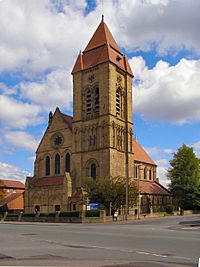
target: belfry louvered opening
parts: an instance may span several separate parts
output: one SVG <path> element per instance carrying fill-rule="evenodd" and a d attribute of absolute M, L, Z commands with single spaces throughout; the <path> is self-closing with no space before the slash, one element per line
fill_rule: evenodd
<path fill-rule="evenodd" d="M 95 90 L 95 94 L 94 105 L 95 113 L 97 113 L 98 115 L 99 111 L 99 89 L 98 86 Z"/>
<path fill-rule="evenodd" d="M 88 90 L 86 94 L 86 113 L 87 115 L 91 115 L 92 111 L 92 97 L 91 90 Z"/>
<path fill-rule="evenodd" d="M 120 111 L 121 101 L 121 96 L 119 88 L 116 90 L 116 114 L 119 115 L 120 115 L 121 109 Z"/>

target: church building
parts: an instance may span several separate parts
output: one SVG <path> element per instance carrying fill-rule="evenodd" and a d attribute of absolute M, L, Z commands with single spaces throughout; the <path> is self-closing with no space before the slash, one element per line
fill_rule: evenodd
<path fill-rule="evenodd" d="M 153 212 L 154 198 L 160 198 L 160 202 L 155 205 L 159 211 L 161 208 L 164 200 L 168 198 L 169 192 L 162 186 L 158 182 L 156 175 L 156 165 L 144 150 L 133 137 L 132 102 L 132 84 L 133 74 L 127 58 L 121 51 L 105 23 L 103 19 L 94 34 L 84 50 L 79 54 L 72 71 L 73 79 L 73 117 L 63 114 L 57 107 L 53 115 L 50 111 L 49 117 L 48 126 L 38 147 L 36 153 L 36 158 L 34 166 L 34 176 L 26 178 L 25 203 L 25 212 L 32 212 L 36 210 L 42 212 L 52 212 L 57 211 L 80 210 L 84 209 L 81 200 L 82 192 L 81 188 L 83 178 L 90 176 L 94 179 L 107 179 L 118 176 L 127 177 L 130 179 L 141 179 L 140 184 L 140 190 L 144 204 L 144 212 Z"/>

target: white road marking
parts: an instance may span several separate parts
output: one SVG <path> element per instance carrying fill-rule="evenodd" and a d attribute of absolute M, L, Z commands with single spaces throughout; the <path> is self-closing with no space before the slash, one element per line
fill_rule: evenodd
<path fill-rule="evenodd" d="M 36 238 L 30 238 L 31 241 L 37 241 L 46 242 L 52 244 L 60 245 L 61 246 L 65 246 L 73 248 L 73 247 L 80 248 L 80 249 L 83 247 L 98 249 L 108 250 L 117 251 L 132 253 L 136 253 L 137 254 L 153 256 L 157 257 L 166 258 L 173 258 L 187 260 L 191 260 L 191 258 L 184 257 L 173 255 L 175 256 L 170 256 L 159 254 L 142 251 L 138 251 L 126 249 L 115 248 L 109 247 L 105 247 L 92 245 L 84 246 L 86 245 L 74 244 L 68 244 L 64 242 L 60 241 L 54 241 L 46 239 Z M 198 267 L 200 267 L 200 259 L 199 257 L 199 262 Z"/>
<path fill-rule="evenodd" d="M 160 254 L 152 254 L 153 256 L 166 258 L 167 256 L 168 258 L 168 256 Z"/>
<path fill-rule="evenodd" d="M 137 254 L 141 254 L 148 255 L 151 253 L 140 251 L 136 251 Z"/>

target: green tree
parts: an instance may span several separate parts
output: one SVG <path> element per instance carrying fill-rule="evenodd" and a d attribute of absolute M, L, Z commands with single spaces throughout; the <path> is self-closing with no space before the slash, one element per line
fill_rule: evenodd
<path fill-rule="evenodd" d="M 126 203 L 126 179 L 122 177 L 116 177 L 108 179 L 102 179 L 100 178 L 95 180 L 90 177 L 87 177 L 84 182 L 83 186 L 83 190 L 86 192 L 86 196 L 90 199 L 91 202 L 96 202 L 102 204 L 106 209 L 108 212 L 111 208 L 112 215 L 116 211 L 122 207 L 124 208 Z M 136 203 L 137 193 L 137 188 L 134 182 L 129 182 L 129 197 L 128 195 L 129 203 L 128 202 L 129 207 L 132 207 Z"/>
<path fill-rule="evenodd" d="M 178 149 L 177 153 L 174 153 L 174 158 L 170 161 L 171 167 L 168 171 L 168 177 L 170 180 L 170 191 L 174 196 L 179 206 L 183 209 L 189 209 L 200 208 L 200 159 L 196 157 L 195 152 L 194 154 L 193 148 L 184 145 Z"/>

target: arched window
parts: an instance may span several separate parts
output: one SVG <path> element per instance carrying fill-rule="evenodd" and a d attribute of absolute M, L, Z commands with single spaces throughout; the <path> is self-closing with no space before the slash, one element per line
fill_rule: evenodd
<path fill-rule="evenodd" d="M 94 100 L 95 113 L 99 113 L 99 89 L 98 86 L 95 90 L 95 102 Z"/>
<path fill-rule="evenodd" d="M 91 102 L 92 98 L 91 90 L 88 90 L 86 94 L 86 115 L 91 115 L 92 111 L 92 100 Z"/>
<path fill-rule="evenodd" d="M 144 171 L 144 179 L 147 179 L 147 168 L 145 166 Z"/>
<path fill-rule="evenodd" d="M 45 166 L 45 175 L 48 176 L 50 175 L 50 157 L 48 156 L 46 157 Z"/>
<path fill-rule="evenodd" d="M 150 168 L 149 173 L 149 180 L 152 180 L 152 172 Z"/>
<path fill-rule="evenodd" d="M 65 166 L 66 168 L 65 167 L 66 172 L 70 172 L 70 154 L 68 153 L 66 155 L 66 159 Z"/>
<path fill-rule="evenodd" d="M 134 170 L 135 174 L 134 177 L 137 178 L 138 178 L 138 166 L 134 166 Z"/>
<path fill-rule="evenodd" d="M 57 174 L 55 175 L 60 174 L 60 155 L 58 154 L 56 154 L 55 159 L 55 174 Z"/>
<path fill-rule="evenodd" d="M 94 179 L 96 179 L 96 165 L 93 163 L 91 166 L 91 177 Z"/>

